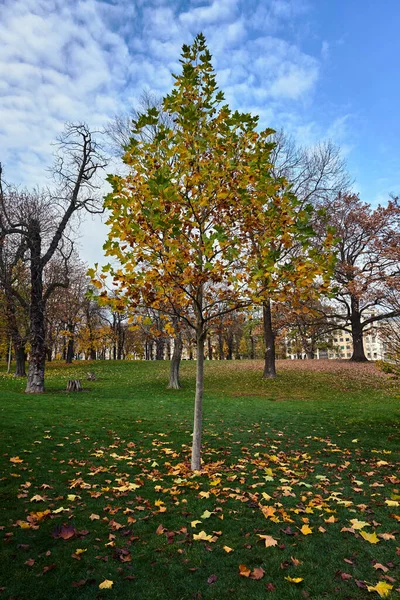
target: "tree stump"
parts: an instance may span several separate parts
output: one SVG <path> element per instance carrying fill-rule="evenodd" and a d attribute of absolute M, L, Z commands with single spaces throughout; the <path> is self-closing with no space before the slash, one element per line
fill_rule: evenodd
<path fill-rule="evenodd" d="M 97 378 L 94 372 L 88 372 L 87 375 L 87 380 L 90 381 L 95 381 Z"/>
<path fill-rule="evenodd" d="M 82 386 L 80 380 L 69 380 L 67 386 L 66 390 L 69 392 L 78 392 L 82 391 Z"/>

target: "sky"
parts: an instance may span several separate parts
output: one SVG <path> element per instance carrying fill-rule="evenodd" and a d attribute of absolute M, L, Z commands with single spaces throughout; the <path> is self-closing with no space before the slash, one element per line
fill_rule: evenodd
<path fill-rule="evenodd" d="M 328 138 L 341 147 L 361 199 L 374 204 L 386 201 L 390 193 L 400 194 L 400 79 L 398 69 L 400 54 L 400 0 L 180 0 L 0 0 L 0 158 L 7 181 L 29 187 L 49 184 L 47 167 L 52 163 L 53 144 L 66 122 L 86 122 L 92 129 L 102 129 L 115 115 L 126 112 L 137 103 L 144 89 L 161 96 L 171 90 L 172 74 L 180 71 L 179 58 L 182 44 L 190 44 L 199 31 L 205 34 L 217 74 L 217 81 L 231 107 L 260 115 L 260 126 L 287 130 L 300 145 L 310 146 Z M 81 257 L 90 265 L 102 261 L 102 247 L 108 228 L 97 218 L 87 218 L 80 228 Z"/>

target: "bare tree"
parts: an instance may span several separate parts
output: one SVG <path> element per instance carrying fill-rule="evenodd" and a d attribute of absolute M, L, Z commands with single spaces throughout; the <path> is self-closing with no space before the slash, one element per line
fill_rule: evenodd
<path fill-rule="evenodd" d="M 45 308 L 49 297 L 57 287 L 67 285 L 67 281 L 54 281 L 44 290 L 44 270 L 57 251 L 66 263 L 72 250 L 67 235 L 73 216 L 83 210 L 93 213 L 103 212 L 102 203 L 96 191 L 99 186 L 96 174 L 107 164 L 99 147 L 86 124 L 67 124 L 63 134 L 58 140 L 53 173 L 56 186 L 54 192 L 49 189 L 29 191 L 22 191 L 0 183 L 0 239 L 5 239 L 11 236 L 19 236 L 27 250 L 29 261 L 30 298 L 28 302 L 30 325 L 30 357 L 26 393 L 40 393 L 44 391 L 45 360 L 46 356 L 45 327 Z"/>

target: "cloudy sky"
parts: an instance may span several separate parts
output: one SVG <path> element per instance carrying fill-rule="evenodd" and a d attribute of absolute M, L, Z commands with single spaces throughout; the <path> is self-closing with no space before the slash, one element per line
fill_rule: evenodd
<path fill-rule="evenodd" d="M 3 164 L 7 180 L 29 186 L 45 183 L 46 168 L 51 162 L 52 143 L 60 132 L 65 121 L 86 121 L 92 128 L 101 128 L 117 113 L 123 112 L 136 103 L 143 89 L 162 95 L 171 88 L 171 72 L 178 72 L 180 48 L 200 31 L 206 35 L 221 88 L 232 107 L 259 113 L 261 125 L 287 129 L 301 144 L 310 145 L 327 138 L 342 146 L 361 198 L 372 203 L 387 199 L 389 192 L 400 193 L 399 142 L 400 138 L 398 61 L 400 54 L 399 34 L 400 4 L 397 0 L 185 0 L 0 0 L 0 160 Z M 101 260 L 101 247 L 107 229 L 98 221 L 87 220 L 81 229 L 82 256 L 88 263 Z"/>

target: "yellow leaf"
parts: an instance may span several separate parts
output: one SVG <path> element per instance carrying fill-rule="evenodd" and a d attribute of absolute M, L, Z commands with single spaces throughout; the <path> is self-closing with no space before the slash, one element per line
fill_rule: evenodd
<path fill-rule="evenodd" d="M 390 507 L 397 507 L 399 506 L 399 502 L 394 500 L 385 500 L 385 503 Z"/>
<path fill-rule="evenodd" d="M 191 522 L 191 526 L 195 528 L 197 525 L 198 524 L 202 523 L 201 522 L 200 520 L 195 520 Z"/>
<path fill-rule="evenodd" d="M 384 598 L 389 596 L 390 592 L 393 588 L 393 586 L 385 582 L 381 581 L 375 586 L 367 586 L 368 593 L 369 592 L 371 592 L 376 591 L 381 598 Z"/>
<path fill-rule="evenodd" d="M 78 555 L 82 554 L 88 551 L 86 550 L 88 549 L 84 549 L 78 548 L 77 550 L 76 548 L 75 554 Z"/>
<path fill-rule="evenodd" d="M 366 527 L 371 525 L 368 522 L 360 521 L 357 519 L 351 519 L 350 521 L 352 524 L 352 528 L 356 530 L 360 530 Z"/>
<path fill-rule="evenodd" d="M 203 514 L 202 514 L 200 518 L 203 519 L 208 519 L 213 513 L 214 515 L 214 513 L 207 510 L 205 510 Z"/>
<path fill-rule="evenodd" d="M 298 577 L 294 578 L 293 578 L 289 576 L 284 579 L 292 583 L 297 584 L 303 581 L 303 578 Z"/>
<path fill-rule="evenodd" d="M 66 510 L 67 510 L 69 509 L 64 509 L 64 507 L 60 507 L 57 509 L 52 511 L 53 514 L 58 514 Z"/>
<path fill-rule="evenodd" d="M 101 517 L 97 514 L 92 513 L 89 518 L 89 519 L 93 521 L 94 520 L 99 520 L 100 518 Z"/>
<path fill-rule="evenodd" d="M 198 533 L 200 534 L 194 534 L 193 537 L 194 540 L 213 541 L 213 537 L 211 535 L 207 535 L 205 531 L 202 531 Z"/>
<path fill-rule="evenodd" d="M 19 463 L 23 463 L 23 460 L 18 457 L 20 456 L 15 456 L 17 457 L 12 457 L 10 458 L 10 462 L 15 464 Z"/>
<path fill-rule="evenodd" d="M 370 534 L 363 531 L 360 531 L 360 535 L 367 541 L 372 544 L 375 544 L 379 542 L 380 541 L 377 536 L 375 532 Z"/>
<path fill-rule="evenodd" d="M 306 524 L 302 526 L 300 530 L 303 535 L 307 535 L 312 534 L 312 528 L 311 528 Z"/>
<path fill-rule="evenodd" d="M 272 536 L 266 535 L 257 534 L 265 543 L 265 547 L 277 546 L 278 541 L 273 538 Z"/>
<path fill-rule="evenodd" d="M 113 581 L 105 579 L 99 586 L 99 589 L 111 589 L 113 585 Z"/>
<path fill-rule="evenodd" d="M 68 494 L 70 495 L 67 495 L 67 500 L 70 501 L 74 501 L 77 497 L 77 495 L 72 494 Z"/>
<path fill-rule="evenodd" d="M 228 553 L 233 552 L 233 549 L 227 546 L 223 546 L 223 550 Z"/>

